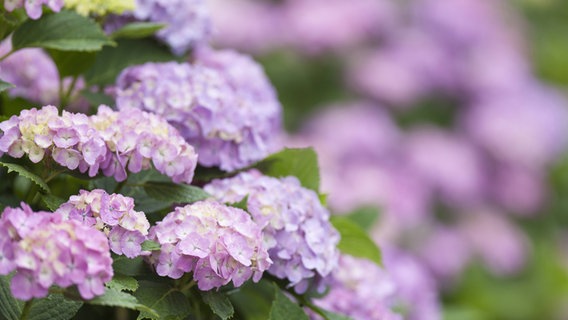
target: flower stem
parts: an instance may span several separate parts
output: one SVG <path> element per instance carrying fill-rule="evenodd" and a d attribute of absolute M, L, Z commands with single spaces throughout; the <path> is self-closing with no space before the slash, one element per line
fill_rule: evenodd
<path fill-rule="evenodd" d="M 27 320 L 29 316 L 31 310 L 32 304 L 34 300 L 32 299 L 28 301 L 27 300 L 23 307 L 22 312 L 19 319 L 22 320 Z"/>
<path fill-rule="evenodd" d="M 16 51 L 14 50 L 12 50 L 10 51 L 4 55 L 0 57 L 0 61 L 2 61 L 8 57 Z"/>

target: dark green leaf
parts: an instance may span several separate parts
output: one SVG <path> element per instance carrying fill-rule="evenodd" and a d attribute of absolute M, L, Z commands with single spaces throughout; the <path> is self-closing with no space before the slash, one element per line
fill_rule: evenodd
<path fill-rule="evenodd" d="M 147 263 L 145 263 L 142 257 L 137 257 L 133 259 L 130 259 L 126 257 L 121 255 L 113 258 L 113 269 L 115 272 L 117 274 L 129 276 L 135 276 L 153 274 L 151 270 L 148 269 Z"/>
<path fill-rule="evenodd" d="M 379 210 L 377 207 L 369 206 L 364 206 L 366 207 L 361 207 L 350 213 L 350 214 L 346 215 L 350 220 L 354 222 L 366 231 L 368 232 L 372 227 L 377 220 L 379 216 Z"/>
<path fill-rule="evenodd" d="M 68 51 L 96 51 L 101 50 L 103 46 L 115 44 L 104 33 L 98 24 L 88 18 L 71 11 L 64 11 L 54 14 L 47 14 L 36 20 L 28 20 L 18 28 L 15 31 L 12 37 L 12 45 L 15 50 L 30 47 L 36 47 Z"/>
<path fill-rule="evenodd" d="M 346 217 L 338 216 L 333 216 L 330 221 L 340 234 L 341 238 L 338 247 L 341 252 L 360 258 L 366 258 L 374 262 L 379 266 L 382 264 L 381 251 L 373 241 L 360 226 Z"/>
<path fill-rule="evenodd" d="M 41 198 L 43 202 L 47 207 L 49 210 L 54 211 L 58 209 L 61 205 L 62 204 L 66 202 L 67 201 L 56 196 L 49 194 L 46 195 L 42 195 Z"/>
<path fill-rule="evenodd" d="M 276 284 L 274 285 L 275 293 L 275 297 L 270 311 L 269 320 L 287 320 L 291 319 L 302 320 L 308 320 L 309 318 L 301 307 L 296 303 L 290 300 L 287 296 L 283 294 L 280 288 Z"/>
<path fill-rule="evenodd" d="M 110 282 L 106 284 L 108 288 L 114 289 L 120 291 L 136 291 L 138 288 L 138 281 L 134 278 L 130 276 L 127 276 L 118 274 L 113 276 L 113 278 Z"/>
<path fill-rule="evenodd" d="M 265 174 L 271 176 L 275 177 L 296 176 L 304 187 L 319 192 L 320 176 L 317 155 L 313 148 L 293 149 L 286 148 L 284 150 L 269 156 L 266 158 L 253 165 L 253 167 L 258 169 Z"/>
<path fill-rule="evenodd" d="M 194 186 L 166 182 L 145 182 L 144 189 L 148 196 L 153 198 L 170 204 L 177 203 L 191 203 L 206 199 L 211 196 L 202 189 Z"/>
<path fill-rule="evenodd" d="M 232 303 L 224 293 L 217 292 L 211 290 L 203 293 L 202 294 L 203 299 L 206 304 L 209 305 L 214 314 L 220 317 L 221 319 L 226 320 L 232 318 L 234 314 L 234 309 Z"/>
<path fill-rule="evenodd" d="M 116 307 L 121 307 L 134 310 L 138 310 L 142 313 L 150 315 L 153 317 L 157 318 L 158 314 L 156 311 L 144 304 L 140 303 L 136 297 L 130 294 L 115 289 L 111 289 L 107 288 L 104 295 L 95 298 L 91 300 L 87 301 L 87 303 L 95 305 L 109 306 Z"/>
<path fill-rule="evenodd" d="M 4 91 L 11 88 L 16 87 L 13 84 L 0 80 L 0 92 Z"/>
<path fill-rule="evenodd" d="M 161 29 L 165 27 L 165 24 L 149 22 L 136 22 L 125 25 L 111 34 L 111 38 L 115 39 L 124 38 L 142 38 L 146 37 L 151 36 Z"/>
<path fill-rule="evenodd" d="M 156 62 L 171 61 L 176 59 L 167 48 L 159 46 L 156 42 L 151 39 L 122 39 L 117 41 L 117 47 L 106 47 L 98 54 L 95 62 L 91 69 L 89 69 L 85 75 L 85 79 L 89 85 L 99 85 L 114 84 L 117 77 L 122 70 L 129 66 L 142 64 L 148 62 Z"/>
<path fill-rule="evenodd" d="M 90 66 L 95 62 L 96 52 L 65 51 L 51 49 L 47 51 L 56 65 L 59 73 L 59 76 L 63 78 L 69 76 L 77 76 L 83 73 L 90 68 Z"/>
<path fill-rule="evenodd" d="M 44 191 L 49 194 L 50 193 L 51 193 L 49 186 L 47 184 L 43 179 L 36 175 L 32 173 L 20 165 L 11 163 L 0 162 L 0 166 L 4 166 L 8 169 L 8 173 L 12 172 L 16 172 L 21 176 L 26 178 L 31 181 L 37 185 Z"/>
<path fill-rule="evenodd" d="M 150 240 L 145 240 L 141 245 L 143 251 L 155 251 L 160 250 L 161 247 L 160 244 L 154 241 Z"/>
<path fill-rule="evenodd" d="M 37 299 L 33 302 L 28 319 L 29 320 L 67 320 L 72 318 L 76 314 L 83 304 L 83 302 L 66 299 L 60 294 L 51 294 L 46 297 L 41 299 Z"/>
<path fill-rule="evenodd" d="M 92 92 L 88 90 L 90 89 L 86 89 L 82 91 L 81 90 L 81 94 L 89 103 L 90 104 L 94 106 L 98 106 L 102 104 L 105 105 L 110 106 L 114 106 L 115 102 L 113 98 L 103 93 L 99 92 Z"/>
<path fill-rule="evenodd" d="M 191 305 L 187 297 L 183 293 L 176 289 L 171 287 L 165 283 L 161 282 L 140 281 L 140 286 L 135 295 L 138 299 L 139 302 L 156 311 L 157 315 L 155 315 L 142 311 L 138 317 L 138 319 L 143 319 L 147 318 L 154 319 L 165 319 L 171 317 L 182 318 L 188 315 L 191 311 Z"/>
<path fill-rule="evenodd" d="M 23 303 L 15 299 L 12 295 L 10 289 L 10 276 L 0 276 L 0 312 L 2 316 L 8 320 L 18 320 L 20 316 L 23 307 Z"/>

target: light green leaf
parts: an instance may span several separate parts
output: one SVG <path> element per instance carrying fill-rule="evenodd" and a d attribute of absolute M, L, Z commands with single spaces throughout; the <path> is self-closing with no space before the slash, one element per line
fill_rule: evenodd
<path fill-rule="evenodd" d="M 48 209 L 52 211 L 56 211 L 62 204 L 66 202 L 67 201 L 56 196 L 49 194 L 41 196 L 42 202 L 46 205 Z"/>
<path fill-rule="evenodd" d="M 15 87 L 13 84 L 0 80 L 0 92 L 2 92 L 8 89 Z"/>
<path fill-rule="evenodd" d="M 151 36 L 161 29 L 165 27 L 165 24 L 149 22 L 136 22 L 125 25 L 111 34 L 111 38 L 115 39 L 124 38 L 142 38 L 146 37 Z"/>
<path fill-rule="evenodd" d="M 43 179 L 36 175 L 32 173 L 20 165 L 11 163 L 1 162 L 0 161 L 0 166 L 4 166 L 8 169 L 8 173 L 12 172 L 16 172 L 21 176 L 26 178 L 31 181 L 37 185 L 45 192 L 49 194 L 51 191 L 49 187 L 45 181 Z"/>
<path fill-rule="evenodd" d="M 139 285 L 137 280 L 131 276 L 127 276 L 118 274 L 114 275 L 113 279 L 109 282 L 106 284 L 108 288 L 120 291 L 132 291 L 132 292 L 137 290 Z"/>
<path fill-rule="evenodd" d="M 377 207 L 369 206 L 363 206 L 365 207 L 360 207 L 355 210 L 349 214 L 344 216 L 349 218 L 350 220 L 354 222 L 366 231 L 368 232 L 373 226 L 376 221 L 378 220 L 379 216 L 379 210 Z"/>
<path fill-rule="evenodd" d="M 325 315 L 326 316 L 326 320 L 353 320 L 353 319 L 347 316 L 329 311 L 328 310 L 320 309 Z"/>
<path fill-rule="evenodd" d="M 180 318 L 187 316 L 191 311 L 191 305 L 187 297 L 183 293 L 176 289 L 171 287 L 165 283 L 161 282 L 140 281 L 140 286 L 135 295 L 138 299 L 139 302 L 154 310 L 158 314 L 153 314 L 142 311 L 138 317 L 138 319 L 153 319 Z"/>
<path fill-rule="evenodd" d="M 176 59 L 167 48 L 160 46 L 151 39 L 122 39 L 117 41 L 117 47 L 105 47 L 97 56 L 95 63 L 85 74 L 85 79 L 89 85 L 99 85 L 114 84 L 117 76 L 128 66 L 143 64 L 147 62 L 157 62 L 172 61 Z"/>
<path fill-rule="evenodd" d="M 171 183 L 169 182 L 146 182 L 144 185 L 144 189 L 149 197 L 171 204 L 176 203 L 191 203 L 206 199 L 211 196 L 202 189 L 198 187 L 188 185 Z"/>
<path fill-rule="evenodd" d="M 143 251 L 155 251 L 160 250 L 161 246 L 160 244 L 154 241 L 150 240 L 145 240 L 141 245 Z"/>
<path fill-rule="evenodd" d="M 291 301 L 287 296 L 283 294 L 280 288 L 274 283 L 275 295 L 274 300 L 270 311 L 269 320 L 287 320 L 291 319 L 300 320 L 308 320 L 309 318 L 301 307 L 296 303 Z"/>
<path fill-rule="evenodd" d="M 114 42 L 107 37 L 98 24 L 88 18 L 71 11 L 63 11 L 55 14 L 47 14 L 36 20 L 29 19 L 14 31 L 12 38 L 12 46 L 15 50 L 30 47 L 36 47 L 68 51 L 96 51 L 101 50 L 104 45 L 114 45 Z"/>
<path fill-rule="evenodd" d="M 233 306 L 231 302 L 225 294 L 217 292 L 210 290 L 202 293 L 202 297 L 205 303 L 209 305 L 214 314 L 218 315 L 222 320 L 226 320 L 232 318 L 234 314 L 234 310 Z"/>
<path fill-rule="evenodd" d="M 256 168 L 268 176 L 279 177 L 292 176 L 296 176 L 304 187 L 319 192 L 320 176 L 317 155 L 313 148 L 293 149 L 287 148 L 279 152 L 271 155 L 253 165 L 252 167 Z"/>
<path fill-rule="evenodd" d="M 115 307 L 121 307 L 134 310 L 138 310 L 142 313 L 151 315 L 153 317 L 158 317 L 158 313 L 154 310 L 146 305 L 139 302 L 136 297 L 130 294 L 114 289 L 107 288 L 104 295 L 95 298 L 91 300 L 87 301 L 87 303 L 94 305 L 110 306 Z"/>
<path fill-rule="evenodd" d="M 374 242 L 360 226 L 346 217 L 338 216 L 334 216 L 330 219 L 333 226 L 339 231 L 341 238 L 338 247 L 341 252 L 351 255 L 355 257 L 364 258 L 371 260 L 381 267 L 382 264 L 381 251 Z"/>
<path fill-rule="evenodd" d="M 246 196 L 238 202 L 234 203 L 227 203 L 228 206 L 239 208 L 246 211 L 248 210 L 248 195 Z"/>

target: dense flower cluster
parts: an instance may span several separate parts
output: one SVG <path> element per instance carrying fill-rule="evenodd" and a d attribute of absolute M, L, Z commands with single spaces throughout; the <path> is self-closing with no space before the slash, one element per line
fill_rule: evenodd
<path fill-rule="evenodd" d="M 135 7 L 135 0 L 92 0 L 88 1 L 76 0 L 64 0 L 66 8 L 74 10 L 80 14 L 86 16 L 90 14 L 94 14 L 100 16 L 111 13 L 117 14 L 121 14 L 125 11 L 129 10 L 133 10 Z"/>
<path fill-rule="evenodd" d="M 281 129 L 281 108 L 274 91 L 261 67 L 248 57 L 231 51 L 214 51 L 205 49 L 198 52 L 196 60 L 193 64 L 163 63 L 149 63 L 128 68 L 122 72 L 117 81 L 117 104 L 120 109 L 134 107 L 158 114 L 175 126 L 191 145 L 195 146 L 199 154 L 199 163 L 205 166 L 217 166 L 228 171 L 244 167 L 268 155 L 275 147 L 275 140 Z"/>
<path fill-rule="evenodd" d="M 0 138 L 0 152 L 7 153 L 12 157 L 19 158 L 27 154 L 32 162 L 36 163 L 42 160 L 46 155 L 50 155 L 58 164 L 71 170 L 78 169 L 94 177 L 100 170 L 107 176 L 114 176 L 117 181 L 124 181 L 127 176 L 126 169 L 133 173 L 149 168 L 152 163 L 157 170 L 167 175 L 177 182 L 191 182 L 196 164 L 197 156 L 191 146 L 186 143 L 176 130 L 159 117 L 136 109 L 126 109 L 116 112 L 105 106 L 100 106 L 97 114 L 89 117 L 85 115 L 65 112 L 59 117 L 57 107 L 46 106 L 41 109 L 23 110 L 19 116 L 14 116 L 0 124 L 3 134 Z"/>
<path fill-rule="evenodd" d="M 132 14 L 136 19 L 166 24 L 166 27 L 158 31 L 157 36 L 171 47 L 174 53 L 180 55 L 197 46 L 206 42 L 210 35 L 212 28 L 208 8 L 205 0 L 137 0 L 135 9 Z"/>
<path fill-rule="evenodd" d="M 394 313 L 391 309 L 396 286 L 389 274 L 372 262 L 364 259 L 359 259 L 343 254 L 340 258 L 338 267 L 333 271 L 330 284 L 331 288 L 328 294 L 324 298 L 316 300 L 317 305 L 325 309 L 344 314 L 355 320 L 402 320 L 402 316 Z"/>
<path fill-rule="evenodd" d="M 102 295 L 105 290 L 104 283 L 110 281 L 113 275 L 112 262 L 107 239 L 102 232 L 74 220 L 63 220 L 61 216 L 47 212 L 33 212 L 30 207 L 23 203 L 21 208 L 6 208 L 0 218 L 0 231 L 3 236 L 0 239 L 0 274 L 6 275 L 15 270 L 16 271 L 11 283 L 11 290 L 14 297 L 23 300 L 28 300 L 47 296 L 50 286 L 55 285 L 62 287 L 77 285 L 80 295 L 85 299 L 90 299 L 98 295 Z"/>
<path fill-rule="evenodd" d="M 329 212 L 322 206 L 317 195 L 314 191 L 303 188 L 296 177 L 288 177 L 280 179 L 264 176 L 259 171 L 244 172 L 232 178 L 221 180 L 216 180 L 205 186 L 205 190 L 223 202 L 236 203 L 247 197 L 247 208 L 256 223 L 263 226 L 264 240 L 271 258 L 274 262 L 268 271 L 279 278 L 288 279 L 297 292 L 304 292 L 310 284 L 310 279 L 315 277 L 317 280 L 330 274 L 337 264 L 338 258 L 337 245 L 339 241 L 339 234 L 329 222 Z"/>
<path fill-rule="evenodd" d="M 146 239 L 150 225 L 144 213 L 140 212 L 134 210 L 134 199 L 118 194 L 109 194 L 99 188 L 91 191 L 81 190 L 79 195 L 71 196 L 68 202 L 61 205 L 55 213 L 60 214 L 66 219 L 77 220 L 88 226 L 93 227 L 105 233 L 109 239 L 110 249 L 117 254 L 123 254 L 129 258 L 133 258 L 140 255 L 142 251 L 141 245 Z"/>
<path fill-rule="evenodd" d="M 43 4 L 47 5 L 50 9 L 56 12 L 59 12 L 63 6 L 65 1 L 63 0 L 4 0 L 4 7 L 7 11 L 11 12 L 16 9 L 24 7 L 27 15 L 32 19 L 38 19 L 42 16 L 43 10 Z"/>
<path fill-rule="evenodd" d="M 257 282 L 265 271 L 272 263 L 263 244 L 261 229 L 250 217 L 245 211 L 209 200 L 197 202 L 183 207 L 179 207 L 169 214 L 150 231 L 150 237 L 161 243 L 161 250 L 153 252 L 150 260 L 159 275 L 174 278 L 180 278 L 184 272 L 193 272 L 193 276 L 200 290 L 208 290 L 225 285 L 232 281 L 235 287 L 239 287 L 246 281 L 252 277 L 253 281 Z"/>

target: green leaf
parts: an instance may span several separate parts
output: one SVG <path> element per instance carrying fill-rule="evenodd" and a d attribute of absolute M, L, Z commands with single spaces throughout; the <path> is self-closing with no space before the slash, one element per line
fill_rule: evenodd
<path fill-rule="evenodd" d="M 139 286 L 138 281 L 134 278 L 130 276 L 128 276 L 117 274 L 118 275 L 114 275 L 113 279 L 109 282 L 106 284 L 108 288 L 120 291 L 132 291 L 132 292 L 137 290 Z"/>
<path fill-rule="evenodd" d="M 157 315 L 142 311 L 138 317 L 138 319 L 143 319 L 147 318 L 152 319 L 165 319 L 171 317 L 178 318 L 182 318 L 188 315 L 191 311 L 191 305 L 187 297 L 183 293 L 176 289 L 171 287 L 165 283 L 161 282 L 140 281 L 140 286 L 135 295 L 138 299 L 138 301 L 155 311 Z"/>
<path fill-rule="evenodd" d="M 142 257 L 137 257 L 133 259 L 128 258 L 122 255 L 121 256 L 117 256 L 113 258 L 113 269 L 115 272 L 117 274 L 129 276 L 149 275 L 154 273 L 148 268 L 147 263 L 145 263 Z"/>
<path fill-rule="evenodd" d="M 144 189 L 148 196 L 153 198 L 170 204 L 177 203 L 191 203 L 206 199 L 211 196 L 202 189 L 198 187 L 188 185 L 171 183 L 172 182 L 146 182 L 144 185 Z"/>
<path fill-rule="evenodd" d="M 53 195 L 49 194 L 45 195 L 42 195 L 41 198 L 43 202 L 47 207 L 49 210 L 54 211 L 58 209 L 62 204 L 66 202 L 65 200 Z"/>
<path fill-rule="evenodd" d="M 21 176 L 26 178 L 31 181 L 37 185 L 44 191 L 49 194 L 51 191 L 49 187 L 45 181 L 43 179 L 36 175 L 32 173 L 20 165 L 11 163 L 1 162 L 0 161 L 0 166 L 4 166 L 8 169 L 8 173 L 12 172 L 16 172 Z"/>
<path fill-rule="evenodd" d="M 287 148 L 282 151 L 271 155 L 253 165 L 252 167 L 256 168 L 268 176 L 279 177 L 292 176 L 296 176 L 304 187 L 319 192 L 320 176 L 317 155 L 313 148 L 291 149 Z"/>
<path fill-rule="evenodd" d="M 234 207 L 239 208 L 246 211 L 248 210 L 248 195 L 246 196 L 238 202 L 234 203 L 227 203 L 228 206 L 230 206 Z"/>
<path fill-rule="evenodd" d="M 91 300 L 87 301 L 87 303 L 94 305 L 110 306 L 115 307 L 121 307 L 134 310 L 138 310 L 142 313 L 150 315 L 153 317 L 158 317 L 158 313 L 156 311 L 144 304 L 140 303 L 136 297 L 130 294 L 114 289 L 107 288 L 104 295 L 95 298 Z"/>
<path fill-rule="evenodd" d="M 113 98 L 103 93 L 99 92 L 93 92 L 89 91 L 89 88 L 88 88 L 81 91 L 81 94 L 89 103 L 90 104 L 94 106 L 98 106 L 102 104 L 109 106 L 114 106 L 115 102 Z"/>
<path fill-rule="evenodd" d="M 98 24 L 88 18 L 71 11 L 64 11 L 54 14 L 47 14 L 36 20 L 29 19 L 14 31 L 12 38 L 12 46 L 14 50 L 30 47 L 36 47 L 68 51 L 96 51 L 101 50 L 104 45 L 114 45 L 114 42 L 107 37 Z"/>
<path fill-rule="evenodd" d="M 145 240 L 141 245 L 143 251 L 155 251 L 160 250 L 161 246 L 160 244 L 154 241 L 150 240 Z"/>
<path fill-rule="evenodd" d="M 296 303 L 291 301 L 287 296 L 283 294 L 280 288 L 274 283 L 275 297 L 270 311 L 269 320 L 287 320 L 291 319 L 300 320 L 308 320 L 309 318 L 301 307 Z"/>
<path fill-rule="evenodd" d="M 105 47 L 97 56 L 95 63 L 85 74 L 85 79 L 88 85 L 99 85 L 114 84 L 119 73 L 129 66 L 142 64 L 148 62 L 160 62 L 177 60 L 166 47 L 160 46 L 153 39 L 122 39 L 117 41 L 117 47 Z"/>
<path fill-rule="evenodd" d="M 96 57 L 96 53 L 94 52 L 66 51 L 56 50 L 51 49 L 47 51 L 56 65 L 60 77 L 63 78 L 69 76 L 77 76 L 83 73 L 89 69 L 94 62 Z"/>
<path fill-rule="evenodd" d="M 327 319 L 328 320 L 351 320 L 353 319 L 349 317 L 341 314 L 336 313 L 326 310 L 320 308 L 319 310 L 324 313 Z"/>
<path fill-rule="evenodd" d="M 122 38 L 142 38 L 146 37 L 151 36 L 161 29 L 165 27 L 165 24 L 149 22 L 136 22 L 125 25 L 111 34 L 111 38 L 115 39 Z"/>
<path fill-rule="evenodd" d="M 378 219 L 379 215 L 379 208 L 372 206 L 365 206 L 356 209 L 356 210 L 345 216 L 358 225 L 363 229 L 368 232 L 374 224 Z"/>
<path fill-rule="evenodd" d="M 0 92 L 4 91 L 11 88 L 16 87 L 13 84 L 0 80 Z"/>
<path fill-rule="evenodd" d="M 0 314 L 8 320 L 18 320 L 20 316 L 23 307 L 23 303 L 15 299 L 12 295 L 10 289 L 10 276 L 0 276 Z"/>
<path fill-rule="evenodd" d="M 381 251 L 374 242 L 360 226 L 346 217 L 340 216 L 334 216 L 330 219 L 333 226 L 339 231 L 341 238 L 338 247 L 341 252 L 360 258 L 366 258 L 374 262 L 381 267 L 382 264 Z"/>
<path fill-rule="evenodd" d="M 234 310 L 233 306 L 231 302 L 225 294 L 217 292 L 210 290 L 202 293 L 202 297 L 205 303 L 209 305 L 214 314 L 218 315 L 222 320 L 226 320 L 232 318 L 234 314 Z"/>

